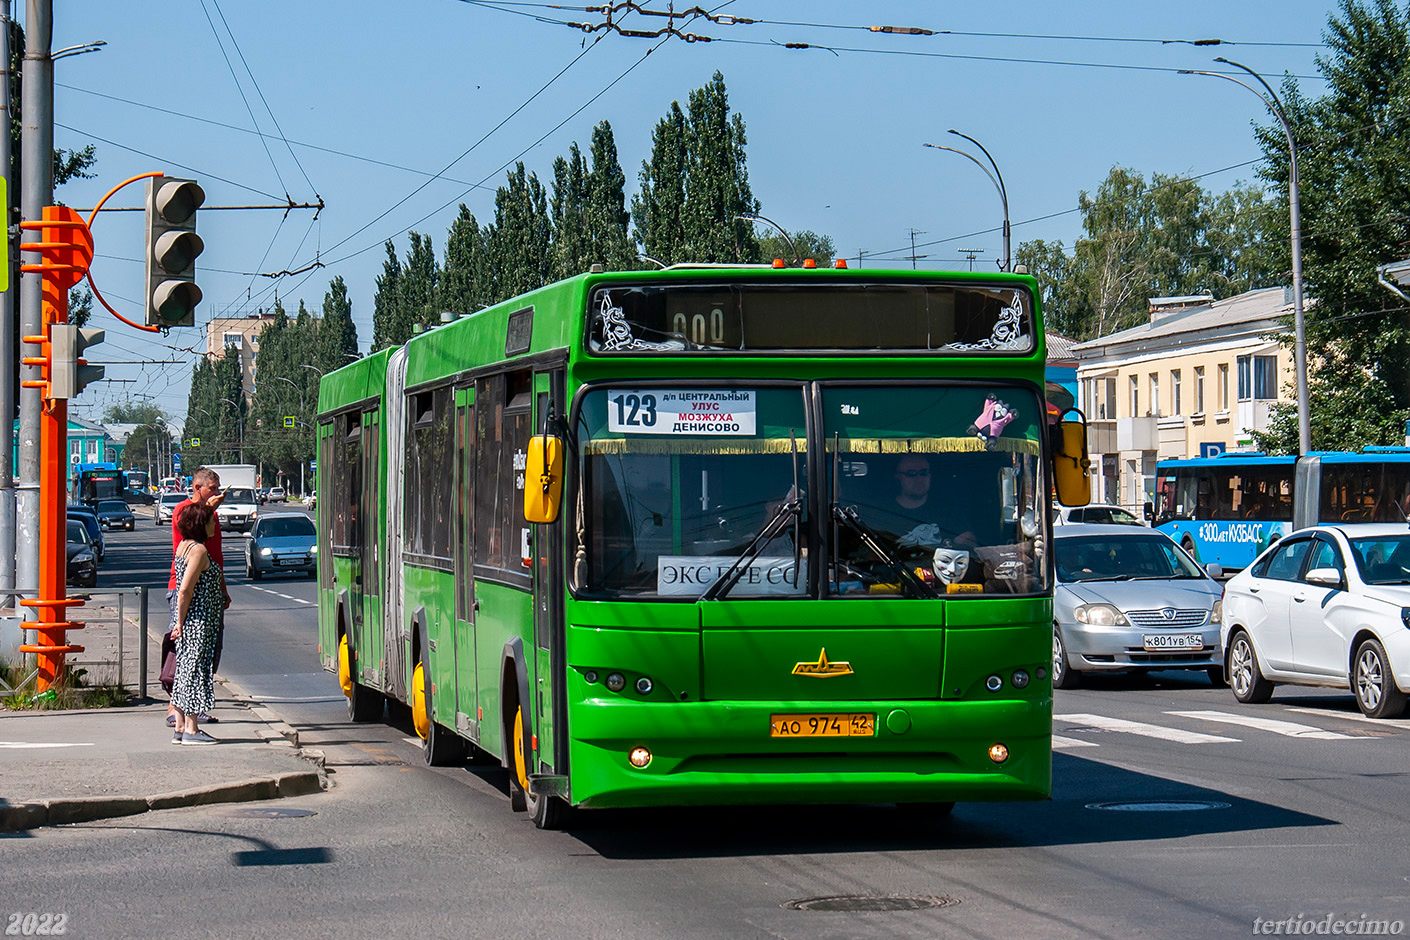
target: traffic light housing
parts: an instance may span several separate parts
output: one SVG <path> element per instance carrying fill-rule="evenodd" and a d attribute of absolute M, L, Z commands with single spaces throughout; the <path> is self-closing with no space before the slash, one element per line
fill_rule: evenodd
<path fill-rule="evenodd" d="M 51 372 L 49 397 L 53 399 L 72 399 L 90 383 L 104 377 L 104 366 L 88 365 L 82 355 L 88 346 L 95 345 L 104 341 L 104 331 L 100 329 L 82 328 L 69 324 L 54 324 L 51 328 Z"/>
<path fill-rule="evenodd" d="M 146 325 L 161 327 L 194 326 L 194 309 L 202 298 L 202 292 L 195 282 L 195 260 L 204 249 L 204 242 L 196 232 L 196 211 L 204 202 L 205 194 L 201 186 L 193 180 L 162 176 L 149 179 L 147 185 L 146 222 Z"/>

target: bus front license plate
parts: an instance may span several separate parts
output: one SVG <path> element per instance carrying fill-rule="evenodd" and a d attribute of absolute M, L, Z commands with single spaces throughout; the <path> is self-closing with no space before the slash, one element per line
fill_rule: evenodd
<path fill-rule="evenodd" d="M 1194 633 L 1192 634 L 1165 634 L 1143 635 L 1144 649 L 1148 651 L 1187 650 L 1200 650 L 1204 647 L 1202 634 Z"/>
<path fill-rule="evenodd" d="M 837 737 L 875 737 L 875 713 L 846 713 L 842 714 L 773 714 L 770 719 L 770 736 L 776 738 Z"/>

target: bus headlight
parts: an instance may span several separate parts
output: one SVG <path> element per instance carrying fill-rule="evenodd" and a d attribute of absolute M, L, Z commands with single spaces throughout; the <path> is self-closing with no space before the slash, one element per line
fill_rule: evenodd
<path fill-rule="evenodd" d="M 652 754 L 646 747 L 638 746 L 632 749 L 629 753 L 629 763 L 634 767 L 639 768 L 644 768 L 649 765 L 652 759 Z"/>
<path fill-rule="evenodd" d="M 1089 625 L 1106 627 L 1111 626 L 1125 626 L 1129 625 L 1126 617 L 1111 604 L 1084 604 L 1075 608 L 1074 615 L 1076 620 L 1080 623 Z"/>
<path fill-rule="evenodd" d="M 625 677 L 620 673 L 615 672 L 608 675 L 605 682 L 607 688 L 613 692 L 620 692 L 626 686 Z"/>

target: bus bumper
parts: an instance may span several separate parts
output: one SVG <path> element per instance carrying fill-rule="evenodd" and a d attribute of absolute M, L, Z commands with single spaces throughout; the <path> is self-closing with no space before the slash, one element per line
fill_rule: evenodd
<path fill-rule="evenodd" d="M 1051 796 L 1051 697 L 1033 700 L 865 703 L 824 702 L 756 703 L 653 703 L 591 702 L 577 713 L 570 748 L 570 801 L 586 808 L 686 805 L 1039 800 Z M 783 714 L 845 714 L 858 712 L 876 714 L 873 737 L 770 738 L 770 717 Z M 638 746 L 650 750 L 651 760 L 643 769 L 632 766 L 627 757 Z M 999 743 L 1007 749 L 1007 759 L 993 761 L 989 749 Z"/>

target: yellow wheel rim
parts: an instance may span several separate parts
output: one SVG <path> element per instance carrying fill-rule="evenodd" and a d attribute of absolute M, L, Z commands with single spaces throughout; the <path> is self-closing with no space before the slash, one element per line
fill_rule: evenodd
<path fill-rule="evenodd" d="M 339 638 L 338 657 L 338 676 L 343 695 L 351 697 L 353 685 L 349 650 L 346 635 Z"/>
<path fill-rule="evenodd" d="M 411 691 L 411 706 L 414 726 L 418 735 L 424 740 L 428 737 L 430 726 L 430 720 L 426 706 L 423 664 L 418 662 L 414 670 L 412 680 L 413 687 Z"/>
<path fill-rule="evenodd" d="M 514 738 L 513 744 L 514 768 L 519 785 L 526 795 L 529 791 L 529 782 L 527 778 L 527 762 L 523 745 L 523 727 L 522 708 L 517 708 L 515 716 L 513 732 Z"/>

